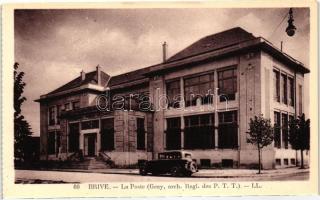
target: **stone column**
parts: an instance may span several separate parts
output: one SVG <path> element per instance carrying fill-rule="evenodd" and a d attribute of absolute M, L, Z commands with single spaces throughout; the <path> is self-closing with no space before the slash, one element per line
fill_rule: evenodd
<path fill-rule="evenodd" d="M 216 150 L 218 147 L 218 139 L 219 141 L 218 133 L 218 129 L 215 128 L 218 127 L 219 123 L 218 118 L 218 112 L 217 107 L 219 99 L 218 92 L 218 73 L 216 69 L 214 72 L 214 91 L 213 89 L 214 95 L 213 101 L 214 107 L 214 137 L 215 145 L 214 143 Z"/>
<path fill-rule="evenodd" d="M 123 152 L 125 152 L 129 151 L 129 131 L 128 126 L 129 120 L 128 111 L 123 111 Z"/>
<path fill-rule="evenodd" d="M 181 100 L 182 100 L 180 105 L 184 111 L 185 108 L 185 104 L 184 93 L 184 86 L 183 77 L 181 77 L 180 80 L 180 90 Z M 181 123 L 181 149 L 184 149 L 184 130 L 185 126 L 183 113 L 180 117 Z"/>
<path fill-rule="evenodd" d="M 79 149 L 82 150 L 84 156 L 85 155 L 84 148 L 84 144 L 83 146 L 84 142 L 84 137 L 82 132 L 81 131 L 81 120 L 79 123 Z"/>
<path fill-rule="evenodd" d="M 283 135 L 282 126 L 283 126 L 282 121 L 282 113 L 284 113 L 280 111 L 280 149 L 283 148 L 283 144 L 282 143 L 283 139 Z M 280 101 L 281 103 L 281 98 Z"/>
<path fill-rule="evenodd" d="M 181 149 L 184 149 L 184 131 L 185 127 L 184 118 L 183 116 L 180 117 L 181 121 Z"/>
<path fill-rule="evenodd" d="M 97 133 L 96 144 L 96 151 L 97 155 L 98 155 L 101 149 L 101 119 L 99 119 L 99 129 Z"/>

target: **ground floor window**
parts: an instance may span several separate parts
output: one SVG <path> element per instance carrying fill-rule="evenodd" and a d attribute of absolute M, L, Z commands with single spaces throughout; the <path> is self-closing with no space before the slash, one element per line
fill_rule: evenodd
<path fill-rule="evenodd" d="M 169 150 L 174 150 L 181 149 L 181 121 L 180 117 L 176 117 L 178 118 L 168 118 L 167 120 L 166 139 L 166 149 Z"/>
<path fill-rule="evenodd" d="M 48 154 L 55 154 L 55 132 L 49 132 L 48 135 L 48 146 L 47 144 L 48 150 Z"/>
<path fill-rule="evenodd" d="M 238 148 L 238 134 L 237 115 L 237 111 L 229 111 L 227 112 L 221 112 L 218 114 L 219 118 L 218 137 L 219 135 L 218 144 L 219 148 L 226 149 Z"/>
<path fill-rule="evenodd" d="M 58 155 L 60 147 L 61 147 L 61 132 L 59 131 L 52 131 L 48 133 L 48 146 L 47 144 L 48 150 L 48 154 L 54 154 Z"/>
<path fill-rule="evenodd" d="M 56 134 L 56 149 L 55 147 L 56 151 L 56 155 L 58 155 L 59 151 L 59 150 L 61 146 L 62 135 L 60 131 L 57 131 Z"/>
<path fill-rule="evenodd" d="M 113 150 L 114 148 L 114 119 L 112 118 L 108 118 L 106 119 L 102 119 L 101 122 L 101 150 Z"/>
<path fill-rule="evenodd" d="M 280 113 L 278 112 L 274 112 L 274 147 L 279 148 L 281 148 L 281 134 L 280 117 Z"/>
<path fill-rule="evenodd" d="M 206 168 L 207 166 L 207 168 L 211 167 L 211 160 L 209 159 L 200 159 L 200 164 L 201 168 Z"/>
<path fill-rule="evenodd" d="M 288 115 L 283 113 L 282 116 L 282 139 L 284 146 L 285 149 L 288 149 Z"/>
<path fill-rule="evenodd" d="M 145 133 L 144 122 L 144 118 L 137 118 L 137 149 L 140 150 L 144 150 L 145 148 Z"/>
<path fill-rule="evenodd" d="M 69 125 L 69 131 L 68 140 L 69 152 L 75 152 L 79 150 L 79 134 L 80 136 L 79 127 L 79 123 L 72 123 L 70 124 Z"/>
<path fill-rule="evenodd" d="M 197 115 L 189 116 L 185 117 L 185 121 L 184 140 L 184 148 L 187 149 L 207 149 L 214 148 L 214 115 L 212 114 L 207 114 L 203 115 Z"/>

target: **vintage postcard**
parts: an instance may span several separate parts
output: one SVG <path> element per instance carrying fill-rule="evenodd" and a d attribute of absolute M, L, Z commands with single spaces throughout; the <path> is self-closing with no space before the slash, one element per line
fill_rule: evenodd
<path fill-rule="evenodd" d="M 317 16 L 317 6 L 316 1 L 240 1 L 184 3 L 146 3 L 46 4 L 6 4 L 2 10 L 3 49 L 2 88 L 2 121 L 3 191 L 4 197 L 25 198 L 94 197 L 198 196 L 269 195 L 316 195 L 318 191 L 318 120 Z"/>

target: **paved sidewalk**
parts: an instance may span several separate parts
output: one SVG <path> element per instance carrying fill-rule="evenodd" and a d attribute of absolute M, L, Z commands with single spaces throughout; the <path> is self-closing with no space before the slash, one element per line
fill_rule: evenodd
<path fill-rule="evenodd" d="M 309 173 L 309 169 L 300 169 L 297 167 L 293 167 L 291 168 L 276 169 L 268 170 L 262 170 L 262 174 L 257 174 L 259 170 L 253 169 L 201 169 L 196 173 L 192 176 L 197 176 L 215 178 L 229 178 L 246 177 L 261 176 L 265 177 L 280 176 L 288 176 L 291 174 Z M 52 171 L 78 172 L 89 173 L 113 174 L 139 174 L 139 170 L 137 169 L 94 169 L 90 170 L 74 169 L 52 169 Z"/>
<path fill-rule="evenodd" d="M 257 174 L 259 170 L 247 169 L 214 169 L 216 170 L 210 169 L 206 170 L 206 169 L 201 170 L 195 175 L 198 176 L 204 176 L 222 178 L 229 178 L 246 177 L 261 176 L 265 177 L 280 176 L 288 176 L 291 174 L 309 173 L 309 169 L 289 168 L 283 168 L 285 169 L 281 169 L 263 170 L 262 169 L 261 174 Z"/>

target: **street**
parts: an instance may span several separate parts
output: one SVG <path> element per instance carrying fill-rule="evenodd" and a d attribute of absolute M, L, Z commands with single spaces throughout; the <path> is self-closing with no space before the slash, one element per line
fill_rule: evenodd
<path fill-rule="evenodd" d="M 139 175 L 137 170 L 123 170 L 104 172 L 93 172 L 85 171 L 87 172 L 61 171 L 46 171 L 24 170 L 15 170 L 16 183 L 39 183 L 42 179 L 42 183 L 75 183 L 98 182 L 145 182 L 154 181 L 159 182 L 182 181 L 257 181 L 276 181 L 299 180 L 308 180 L 309 176 L 309 171 L 301 171 L 289 169 L 287 171 L 283 170 L 270 170 L 259 175 L 255 170 L 243 170 L 239 169 L 237 170 L 202 170 L 199 172 L 192 175 L 192 177 L 172 177 L 168 175 L 154 176 L 149 175 L 147 176 L 143 176 Z"/>

